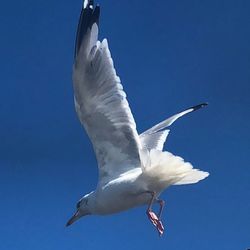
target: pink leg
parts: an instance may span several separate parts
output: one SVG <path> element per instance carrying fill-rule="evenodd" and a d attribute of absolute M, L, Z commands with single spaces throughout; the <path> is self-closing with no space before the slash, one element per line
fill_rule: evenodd
<path fill-rule="evenodd" d="M 160 199 L 157 199 L 158 204 L 159 202 L 160 208 L 158 215 L 159 220 L 160 219 L 162 214 L 163 209 L 165 205 L 165 201 Z"/>
<path fill-rule="evenodd" d="M 154 212 L 152 210 L 152 206 L 154 202 L 155 198 L 155 192 L 147 192 L 149 193 L 153 196 L 152 197 L 149 204 L 148 208 L 146 212 L 149 219 L 154 226 L 157 226 L 158 218 Z"/>
<path fill-rule="evenodd" d="M 158 215 L 157 228 L 159 235 L 160 236 L 162 236 L 164 232 L 164 227 L 162 222 L 161 219 L 162 212 L 165 204 L 165 201 L 163 200 L 157 200 L 158 204 L 159 202 L 160 208 Z"/>
<path fill-rule="evenodd" d="M 157 199 L 156 201 L 158 202 L 160 206 L 160 210 L 159 210 L 157 223 L 156 227 L 158 231 L 160 237 L 161 236 L 162 236 L 164 232 L 164 227 L 162 223 L 161 218 L 162 213 L 165 203 L 165 201 L 163 200 Z"/>
<path fill-rule="evenodd" d="M 164 201 L 163 200 L 159 200 L 154 196 L 156 196 L 155 192 L 147 192 L 149 193 L 153 196 L 152 197 L 151 199 L 146 213 L 147 213 L 148 217 L 151 222 L 157 229 L 160 236 L 164 233 L 164 228 L 162 223 L 160 219 L 163 209 L 164 205 Z M 160 204 L 160 210 L 158 214 L 158 217 L 152 210 L 152 206 L 155 200 Z"/>

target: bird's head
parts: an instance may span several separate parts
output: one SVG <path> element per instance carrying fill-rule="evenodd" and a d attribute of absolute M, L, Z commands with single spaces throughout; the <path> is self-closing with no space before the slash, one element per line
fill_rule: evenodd
<path fill-rule="evenodd" d="M 91 213 L 91 205 L 89 204 L 93 203 L 91 201 L 92 195 L 91 195 L 92 193 L 86 195 L 78 201 L 76 207 L 76 211 L 75 213 L 70 219 L 67 223 L 66 226 L 69 226 L 79 219 L 84 216 L 92 214 Z"/>

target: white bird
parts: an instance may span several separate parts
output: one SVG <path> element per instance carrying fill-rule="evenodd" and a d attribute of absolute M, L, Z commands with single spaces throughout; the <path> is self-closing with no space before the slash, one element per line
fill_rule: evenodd
<path fill-rule="evenodd" d="M 171 185 L 193 184 L 207 177 L 209 173 L 194 169 L 190 163 L 186 162 L 181 158 L 168 152 L 163 152 L 163 146 L 169 132 L 167 128 L 180 117 L 203 107 L 208 104 L 201 104 L 188 109 L 165 120 L 139 135 L 136 129 L 136 125 L 120 80 L 116 73 L 106 38 L 102 41 L 98 41 L 98 27 L 100 11 L 100 7 L 94 5 L 94 0 L 85 0 L 82 9 L 78 26 L 75 49 L 75 59 L 73 69 L 73 76 L 74 96 L 76 112 L 92 143 L 98 163 L 99 173 L 99 179 L 96 190 L 84 195 L 77 204 L 77 211 L 68 222 L 67 227 L 84 215 L 103 215 L 117 213 L 138 206 L 148 204 L 147 215 L 161 236 L 164 230 L 161 217 L 164 201 L 158 198 L 162 191 Z M 154 203 L 159 203 L 160 210 L 157 216 L 151 209 Z"/>

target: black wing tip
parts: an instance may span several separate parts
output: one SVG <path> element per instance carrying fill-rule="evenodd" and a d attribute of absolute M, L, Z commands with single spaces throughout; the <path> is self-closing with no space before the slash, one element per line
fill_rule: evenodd
<path fill-rule="evenodd" d="M 99 27 L 100 8 L 100 6 L 98 5 L 94 6 L 94 1 L 92 0 L 85 0 L 83 4 L 79 20 L 78 24 L 76 40 L 75 47 L 75 58 L 76 58 L 80 48 L 81 44 L 88 29 L 92 27 L 95 22 Z"/>
<path fill-rule="evenodd" d="M 88 23 L 89 26 L 93 25 L 93 23 L 97 22 L 97 23 L 99 22 L 100 10 L 100 5 L 98 4 L 95 5 L 93 0 L 89 0 L 86 6 L 84 7 L 85 4 L 83 5 L 81 15 L 85 15 L 86 17 L 84 18 L 87 18 L 92 21 Z"/>
<path fill-rule="evenodd" d="M 93 16 L 93 23 L 95 23 L 99 24 L 100 12 L 100 5 L 96 5 L 94 9 Z"/>
<path fill-rule="evenodd" d="M 92 10 L 98 8 L 96 9 L 100 9 L 100 5 L 99 4 L 95 4 L 94 1 L 95 0 L 85 0 L 83 6 L 82 7 L 83 11 L 85 9 L 91 9 Z M 85 1 L 89 1 L 88 2 L 85 7 Z"/>
<path fill-rule="evenodd" d="M 204 103 L 203 103 L 196 105 L 192 107 L 190 107 L 191 110 L 192 108 L 194 112 L 195 111 L 202 108 L 207 106 L 209 104 L 206 102 Z"/>
<path fill-rule="evenodd" d="M 91 8 L 91 5 L 93 8 L 94 4 L 94 0 L 84 0 L 83 3 L 83 9 L 86 9 Z"/>

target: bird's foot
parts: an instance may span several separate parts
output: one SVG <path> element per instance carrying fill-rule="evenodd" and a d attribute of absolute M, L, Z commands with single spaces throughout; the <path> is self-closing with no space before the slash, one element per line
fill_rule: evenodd
<path fill-rule="evenodd" d="M 158 220 L 157 227 L 156 225 L 157 229 L 157 230 L 159 234 L 159 236 L 162 236 L 164 232 L 164 228 L 163 224 L 161 220 Z"/>
<path fill-rule="evenodd" d="M 153 211 L 149 210 L 147 212 L 148 217 L 151 222 L 156 228 L 159 234 L 159 236 L 162 236 L 164 232 L 164 227 L 162 222 Z"/>
<path fill-rule="evenodd" d="M 158 217 L 157 216 L 153 211 L 149 210 L 148 209 L 147 214 L 149 219 L 153 225 L 157 227 L 158 221 Z"/>

